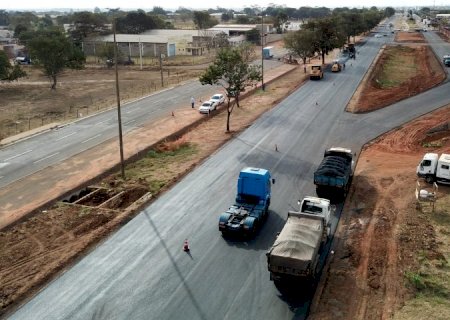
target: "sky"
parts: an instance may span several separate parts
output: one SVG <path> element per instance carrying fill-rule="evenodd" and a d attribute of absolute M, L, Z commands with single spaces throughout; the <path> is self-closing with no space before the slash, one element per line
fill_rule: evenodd
<path fill-rule="evenodd" d="M 309 6 L 311 7 L 322 6 L 330 8 L 341 7 L 367 7 L 376 6 L 381 8 L 386 6 L 397 7 L 429 6 L 427 7 L 450 5 L 450 0 L 446 2 L 438 0 L 374 0 L 370 1 L 366 0 L 325 0 L 317 1 L 307 0 L 253 1 L 231 0 L 224 1 L 214 0 L 194 0 L 186 1 L 176 0 L 154 1 L 130 0 L 125 1 L 113 0 L 84 0 L 72 1 L 50 0 L 32 0 L 10 1 L 4 1 L 0 5 L 0 9 L 9 10 L 29 10 L 58 9 L 62 8 L 75 10 L 82 9 L 92 10 L 96 7 L 101 9 L 112 8 L 119 8 L 123 10 L 142 9 L 149 12 L 155 6 L 160 6 L 167 10 L 182 7 L 190 9 L 204 9 L 221 7 L 223 8 L 236 9 L 254 6 L 252 5 L 267 6 L 270 4 L 280 5 L 284 5 L 288 7 L 298 8 L 302 6 Z"/>

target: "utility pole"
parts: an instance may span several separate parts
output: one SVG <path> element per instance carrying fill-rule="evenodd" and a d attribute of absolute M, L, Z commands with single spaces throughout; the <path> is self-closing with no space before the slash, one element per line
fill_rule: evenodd
<path fill-rule="evenodd" d="M 118 60 L 116 36 L 116 19 L 114 16 L 113 21 L 113 28 L 114 50 L 115 73 L 116 90 L 117 106 L 118 117 L 119 137 L 120 156 L 121 166 L 121 173 L 122 179 L 125 179 L 124 157 L 123 152 L 123 145 L 122 128 L 121 117 L 120 96 L 119 92 L 118 69 Z"/>
<path fill-rule="evenodd" d="M 261 13 L 261 87 L 262 91 L 265 91 L 264 76 L 264 31 L 263 12 L 265 10 L 262 10 Z"/>

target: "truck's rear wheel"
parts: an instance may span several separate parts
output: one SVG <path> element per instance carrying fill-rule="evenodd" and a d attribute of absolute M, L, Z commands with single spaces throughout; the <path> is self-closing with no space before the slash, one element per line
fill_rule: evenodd
<path fill-rule="evenodd" d="M 428 176 L 425 177 L 425 181 L 430 184 L 432 184 L 434 182 L 434 178 L 433 177 L 428 175 Z"/>

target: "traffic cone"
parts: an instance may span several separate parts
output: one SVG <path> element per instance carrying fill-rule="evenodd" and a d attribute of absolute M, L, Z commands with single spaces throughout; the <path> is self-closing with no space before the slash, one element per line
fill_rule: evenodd
<path fill-rule="evenodd" d="M 187 252 L 190 251 L 189 244 L 188 245 L 188 241 L 186 238 L 183 245 L 183 251 Z"/>

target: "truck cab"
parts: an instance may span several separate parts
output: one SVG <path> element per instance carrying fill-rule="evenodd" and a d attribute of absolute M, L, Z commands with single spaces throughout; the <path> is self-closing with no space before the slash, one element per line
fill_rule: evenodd
<path fill-rule="evenodd" d="M 435 181 L 447 184 L 450 184 L 450 154 L 443 154 L 439 157 L 438 153 L 426 153 L 421 161 L 417 167 L 416 172 L 418 177 L 424 178 L 426 182 L 431 183 Z"/>
<path fill-rule="evenodd" d="M 261 225 L 263 221 L 267 218 L 271 197 L 271 186 L 275 181 L 267 169 L 247 167 L 240 171 L 237 183 L 237 192 L 235 200 L 235 204 L 231 206 L 228 210 L 220 215 L 219 220 L 219 230 L 224 234 L 241 234 L 245 236 L 250 236 L 254 234 Z"/>

